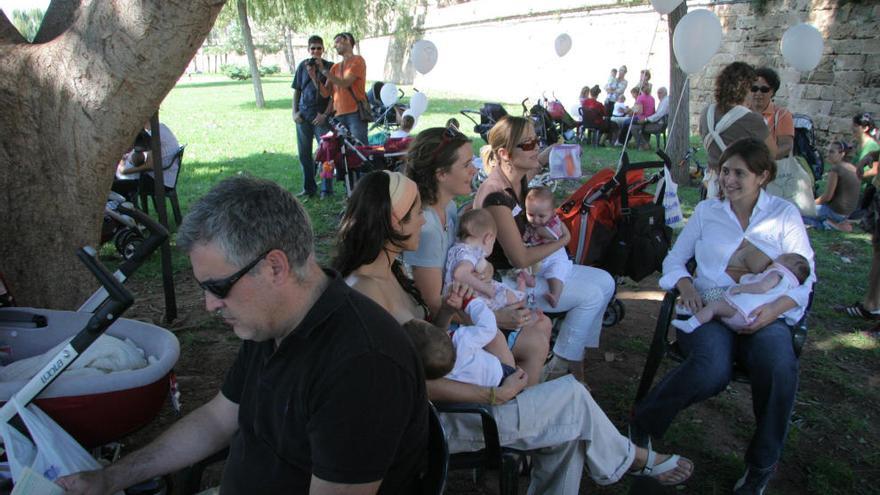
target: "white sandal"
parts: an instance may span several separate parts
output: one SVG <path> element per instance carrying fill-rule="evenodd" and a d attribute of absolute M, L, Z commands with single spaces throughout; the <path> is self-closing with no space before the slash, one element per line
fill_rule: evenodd
<path fill-rule="evenodd" d="M 659 479 L 660 476 L 677 468 L 678 462 L 681 458 L 678 454 L 674 454 L 661 463 L 655 464 L 657 453 L 648 447 L 648 452 L 645 467 L 640 470 L 630 473 L 636 476 L 644 476 L 652 478 L 662 485 L 677 485 L 683 483 L 688 480 L 693 473 L 693 463 L 691 461 L 691 471 L 685 479 L 677 482 L 669 481 L 665 482 Z"/>

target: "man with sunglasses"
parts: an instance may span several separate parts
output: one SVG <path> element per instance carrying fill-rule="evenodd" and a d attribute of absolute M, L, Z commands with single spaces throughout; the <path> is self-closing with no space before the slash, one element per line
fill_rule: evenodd
<path fill-rule="evenodd" d="M 292 84 L 294 94 L 292 103 L 294 120 L 297 131 L 297 148 L 303 174 L 303 190 L 297 195 L 306 199 L 313 197 L 317 194 L 316 173 L 312 142 L 317 141 L 320 145 L 320 137 L 330 131 L 326 121 L 333 109 L 331 98 L 322 96 L 318 88 L 325 83 L 326 79 L 320 72 L 332 67 L 333 63 L 322 58 L 324 51 L 323 39 L 319 36 L 313 35 L 308 38 L 308 46 L 310 57 L 301 61 L 297 68 Z"/>
<path fill-rule="evenodd" d="M 187 415 L 152 443 L 102 470 L 75 474 L 58 480 L 70 493 L 114 493 L 140 481 L 178 470 L 229 446 L 220 493 L 398 494 L 420 492 L 418 483 L 427 455 L 428 415 L 424 373 L 412 344 L 394 318 L 371 300 L 347 286 L 338 273 L 323 269 L 316 263 L 313 234 L 308 216 L 291 194 L 271 181 L 238 175 L 221 182 L 193 206 L 178 230 L 177 245 L 189 255 L 196 283 L 204 290 L 207 310 L 222 318 L 243 342 L 218 394 L 209 402 Z"/>

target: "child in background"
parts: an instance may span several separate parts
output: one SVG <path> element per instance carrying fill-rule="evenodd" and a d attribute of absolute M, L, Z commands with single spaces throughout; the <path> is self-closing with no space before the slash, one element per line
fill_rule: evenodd
<path fill-rule="evenodd" d="M 614 104 L 611 121 L 621 126 L 630 111 L 630 108 L 626 105 L 625 101 L 626 101 L 625 95 L 622 94 L 617 97 L 617 102 Z"/>
<path fill-rule="evenodd" d="M 522 238 L 528 247 L 558 240 L 562 234 L 560 226 L 561 222 L 555 212 L 553 193 L 549 188 L 541 186 L 529 189 L 525 200 L 526 214 L 528 225 Z M 548 284 L 548 291 L 544 296 L 552 308 L 556 307 L 564 287 L 565 282 L 572 268 L 572 263 L 563 247 L 554 252 L 542 261 L 536 275 L 545 278 Z"/>
<path fill-rule="evenodd" d="M 769 267 L 760 273 L 742 275 L 739 284 L 732 285 L 724 291 L 723 298 L 710 301 L 692 317 L 686 320 L 673 319 L 672 325 L 686 333 L 691 333 L 705 323 L 717 318 L 734 331 L 742 331 L 753 321 L 752 311 L 763 305 L 772 302 L 792 289 L 804 283 L 811 271 L 808 261 L 803 256 L 793 253 L 786 253 L 777 257 Z"/>
<path fill-rule="evenodd" d="M 389 138 L 404 138 L 409 137 L 415 123 L 415 119 L 411 114 L 402 116 L 400 125 L 399 129 L 394 131 L 390 134 Z"/>

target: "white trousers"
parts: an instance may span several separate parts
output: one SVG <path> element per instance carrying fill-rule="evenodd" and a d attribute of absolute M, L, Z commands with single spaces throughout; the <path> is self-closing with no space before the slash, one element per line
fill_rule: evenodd
<path fill-rule="evenodd" d="M 585 467 L 593 480 L 602 485 L 615 483 L 628 471 L 635 458 L 635 446 L 617 430 L 586 389 L 570 375 L 527 388 L 513 400 L 492 408 L 499 431 L 501 445 L 530 452 L 533 463 L 528 494 L 578 494 L 582 474 Z M 440 414 L 451 452 L 476 451 L 484 446 L 479 416 L 470 414 Z"/>

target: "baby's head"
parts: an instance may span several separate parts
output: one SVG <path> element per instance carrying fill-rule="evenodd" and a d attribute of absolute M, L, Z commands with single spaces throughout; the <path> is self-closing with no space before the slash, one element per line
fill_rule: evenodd
<path fill-rule="evenodd" d="M 400 128 L 402 131 L 409 132 L 413 129 L 415 122 L 415 118 L 411 115 L 404 115 L 401 121 Z"/>
<path fill-rule="evenodd" d="M 530 188 L 527 194 L 525 202 L 527 220 L 533 226 L 541 226 L 545 225 L 554 217 L 555 213 L 554 199 L 552 191 L 549 188 L 542 186 Z"/>
<path fill-rule="evenodd" d="M 454 367 L 456 356 L 452 342 L 445 330 L 423 320 L 413 319 L 403 324 L 404 329 L 410 337 L 421 360 L 425 371 L 425 378 L 430 380 L 441 378 L 448 374 Z"/>
<path fill-rule="evenodd" d="M 616 68 L 612 68 L 611 71 L 611 76 L 613 77 L 617 77 L 618 71 Z"/>
<path fill-rule="evenodd" d="M 783 266 L 793 273 L 801 285 L 810 276 L 811 270 L 808 260 L 804 257 L 795 253 L 787 253 L 781 255 L 774 260 L 777 263 Z"/>
<path fill-rule="evenodd" d="M 493 249 L 497 233 L 497 227 L 491 214 L 486 209 L 472 209 L 461 216 L 459 222 L 459 229 L 458 234 L 461 241 L 471 245 L 480 245 L 485 253 L 491 253 Z"/>

